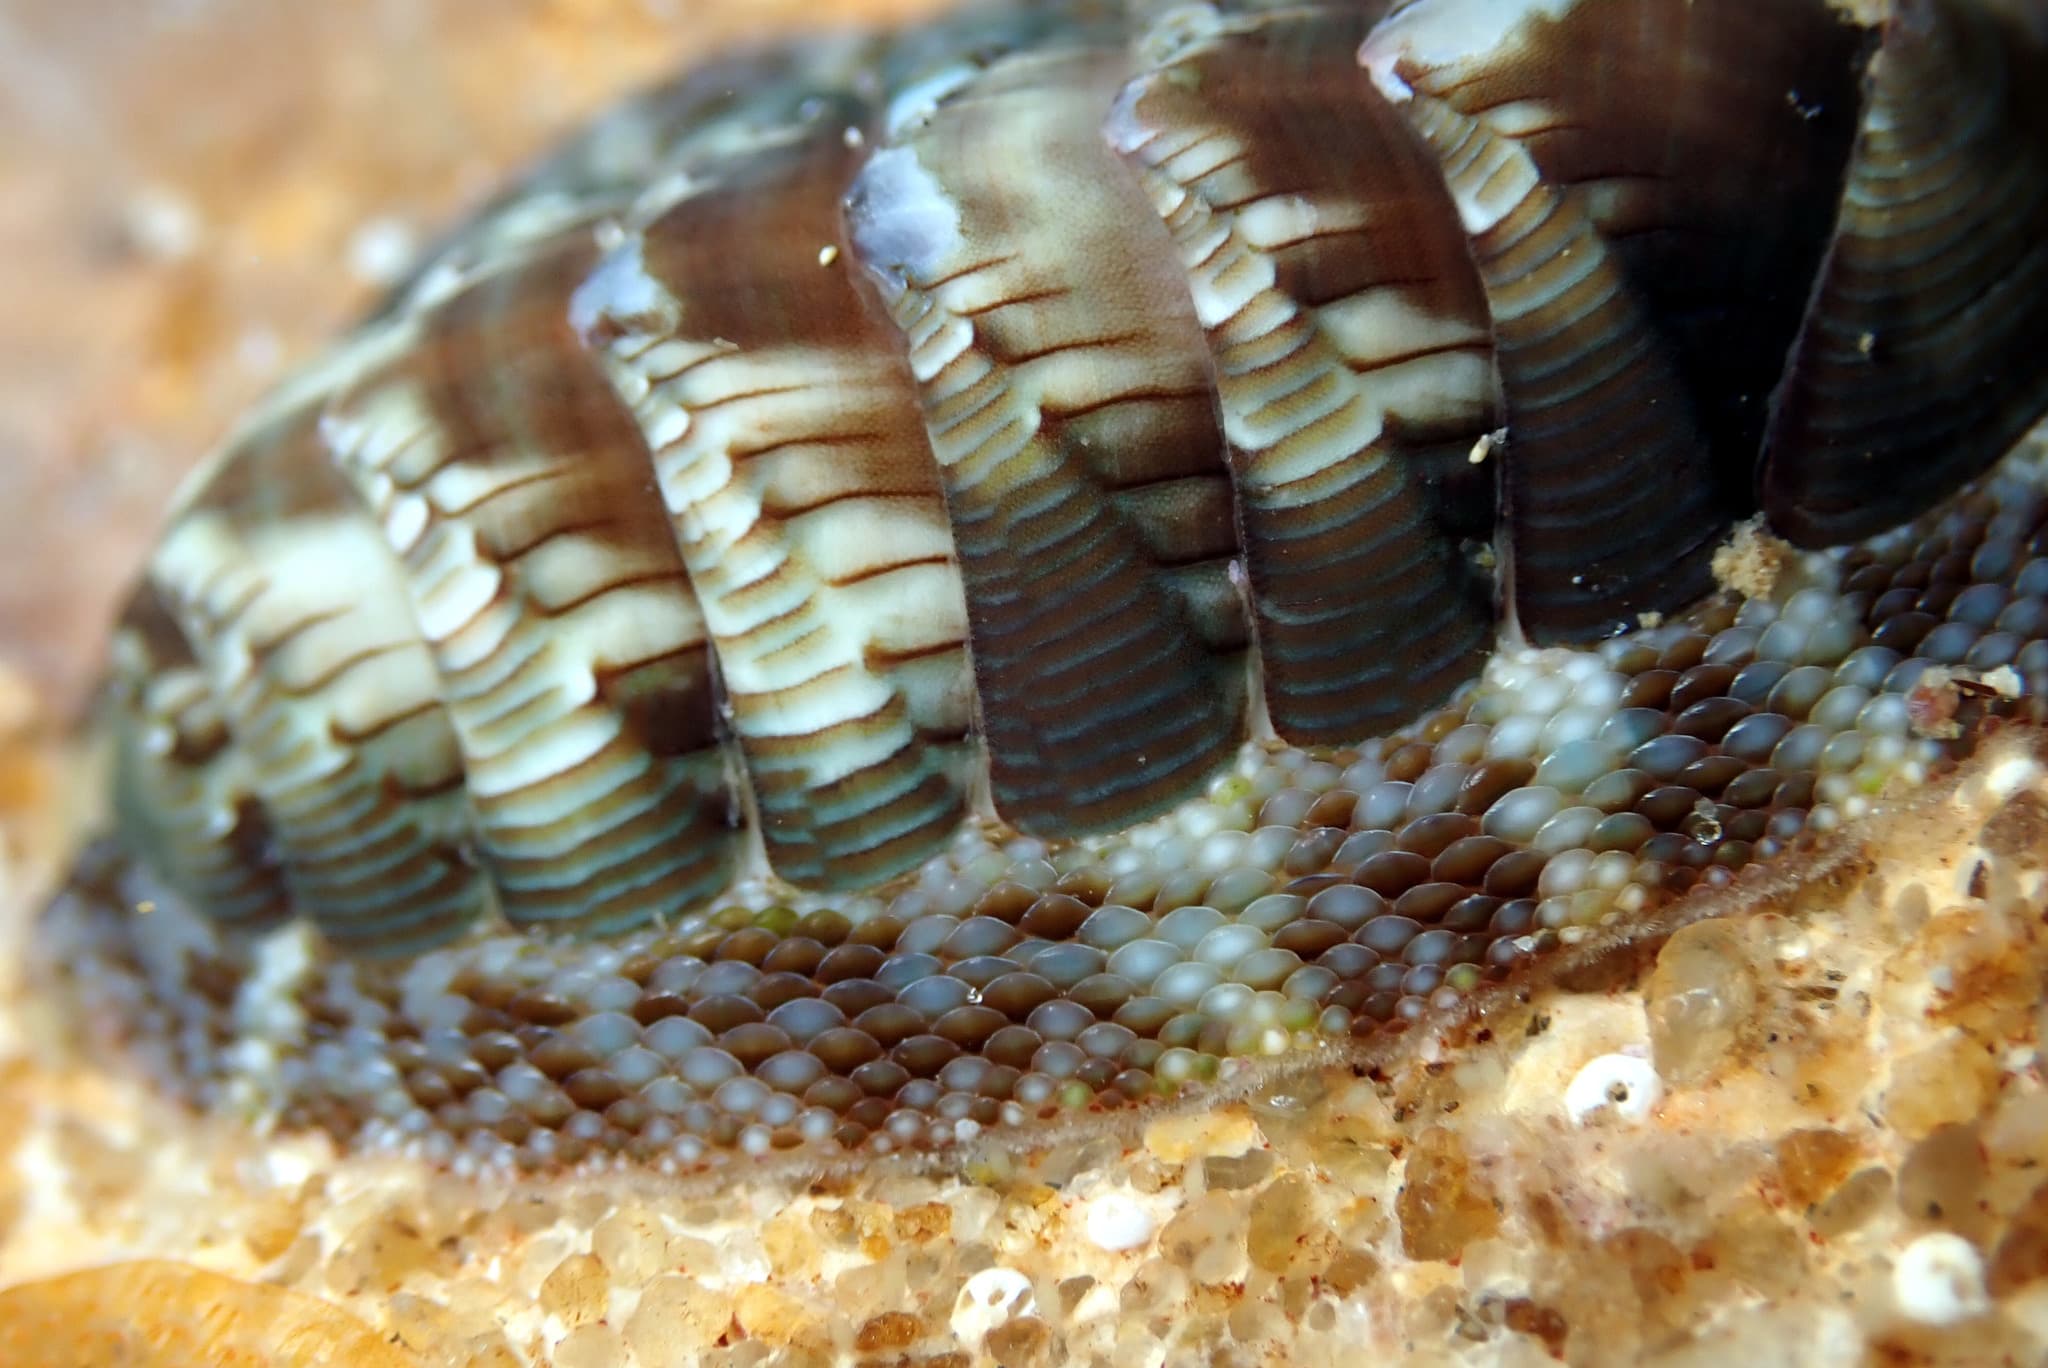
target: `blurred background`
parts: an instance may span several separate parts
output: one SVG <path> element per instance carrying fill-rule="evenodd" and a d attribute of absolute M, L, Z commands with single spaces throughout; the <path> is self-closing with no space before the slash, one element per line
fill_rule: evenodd
<path fill-rule="evenodd" d="M 442 223 L 583 114 L 679 63 L 735 40 L 809 25 L 880 20 L 934 7 L 929 0 L 362 0 L 336 5 L 274 0 L 0 0 L 0 734 L 60 725 L 83 710 L 107 622 L 180 477 L 254 395 L 346 322 Z"/>

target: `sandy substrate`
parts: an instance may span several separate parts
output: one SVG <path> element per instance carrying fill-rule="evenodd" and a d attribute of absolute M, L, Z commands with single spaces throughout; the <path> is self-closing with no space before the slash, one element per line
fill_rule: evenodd
<path fill-rule="evenodd" d="M 1681 904 L 1675 936 L 1622 936 L 1533 992 L 1501 995 L 1472 1021 L 1410 1037 L 1375 1069 L 1331 1065 L 1270 1075 L 1238 1099 L 1016 1150 L 985 1150 L 933 1171 L 888 1166 L 677 1183 L 637 1172 L 465 1183 L 400 1160 L 340 1156 L 323 1137 L 269 1135 L 180 1113 L 106 1061 L 77 1057 L 32 994 L 14 1002 L 0 1103 L 0 1333 L 0 1363 L 521 1365 L 1034 1364 L 1405 1363 L 2025 1363 L 2048 1352 L 2048 1086 L 2038 1042 L 2048 962 L 2048 774 L 2042 737 L 2013 731 L 1993 740 L 1957 778 L 1901 801 L 1821 851 Z"/>
<path fill-rule="evenodd" d="M 107 1061 L 76 1058 L 19 975 L 21 934 L 91 792 L 63 724 L 82 709 L 101 626 L 175 479 L 236 409 L 400 267 L 406 247 L 569 118 L 695 48 L 817 8 L 801 3 L 447 0 L 433 5 L 287 6 L 240 0 L 137 6 L 17 0 L 0 17 L 0 323 L 0 591 L 0 1364 L 921 1365 L 1451 1363 L 2026 1363 L 2048 1350 L 2048 1098 L 2039 1038 L 2048 963 L 2048 782 L 2024 737 L 1988 754 L 1954 788 L 1888 808 L 1827 867 L 1747 884 L 1660 950 L 1630 948 L 1446 1041 L 1422 1038 L 1377 1074 L 1337 1067 L 1271 1079 L 1242 1100 L 1027 1154 L 993 1152 L 941 1173 L 875 1169 L 682 1189 L 624 1174 L 512 1186 L 463 1185 L 392 1160 L 350 1161 L 316 1138 L 260 1135 L 176 1113 Z"/>

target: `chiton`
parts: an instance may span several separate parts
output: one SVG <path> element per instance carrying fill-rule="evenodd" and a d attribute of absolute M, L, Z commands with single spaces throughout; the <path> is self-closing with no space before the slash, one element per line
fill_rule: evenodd
<path fill-rule="evenodd" d="M 184 1095 L 468 1164 L 556 1165 L 606 1153 L 682 1167 L 737 1153 L 883 1153 L 1124 1108 L 1260 1059 L 1394 1031 L 1842 822 L 1954 756 L 1978 715 L 2030 713 L 2048 678 L 2048 457 L 2020 439 L 2048 407 L 2048 17 L 2028 0 L 1410 0 L 1409 4 L 997 5 L 898 33 L 808 38 L 725 60 L 629 100 L 453 232 L 358 330 L 266 401 L 187 487 L 116 631 L 107 701 L 117 823 L 46 917 L 41 943 L 80 1010 Z"/>

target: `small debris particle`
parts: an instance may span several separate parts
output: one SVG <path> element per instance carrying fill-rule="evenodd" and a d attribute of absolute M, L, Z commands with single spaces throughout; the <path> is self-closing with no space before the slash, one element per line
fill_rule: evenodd
<path fill-rule="evenodd" d="M 2023 692 L 2023 681 L 2011 665 L 2000 665 L 1982 675 L 1980 682 L 2003 698 L 2010 700 L 2019 698 Z"/>
<path fill-rule="evenodd" d="M 1768 531 L 1761 515 L 1735 525 L 1728 540 L 1713 553 L 1711 569 L 1717 583 L 1723 588 L 1753 599 L 1771 598 L 1779 579 L 1793 559 L 1794 553 L 1789 544 Z"/>
<path fill-rule="evenodd" d="M 1688 833 L 1697 844 L 1711 845 L 1723 836 L 1723 828 L 1714 803 L 1702 797 L 1695 805 L 1694 810 L 1686 819 L 1685 823 Z"/>

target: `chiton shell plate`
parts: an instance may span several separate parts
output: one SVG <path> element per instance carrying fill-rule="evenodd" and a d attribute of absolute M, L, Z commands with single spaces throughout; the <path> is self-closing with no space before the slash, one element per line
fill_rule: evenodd
<path fill-rule="evenodd" d="M 1848 818 L 1944 762 L 1986 713 L 2028 711 L 2048 664 L 2041 456 L 2013 445 L 2048 406 L 2048 118 L 2038 9 L 1988 0 L 1903 0 L 1862 15 L 1822 0 L 1417 0 L 1404 5 L 992 6 L 894 34 L 810 38 L 719 62 L 627 102 L 453 232 L 360 328 L 265 401 L 183 493 L 115 636 L 108 697 L 117 825 L 50 914 L 44 940 L 84 1003 L 180 1091 L 470 1161 L 551 1165 L 599 1152 L 691 1165 L 728 1152 L 912 1150 L 1170 1094 L 1244 1058 L 1282 1057 L 1399 1028 Z"/>

